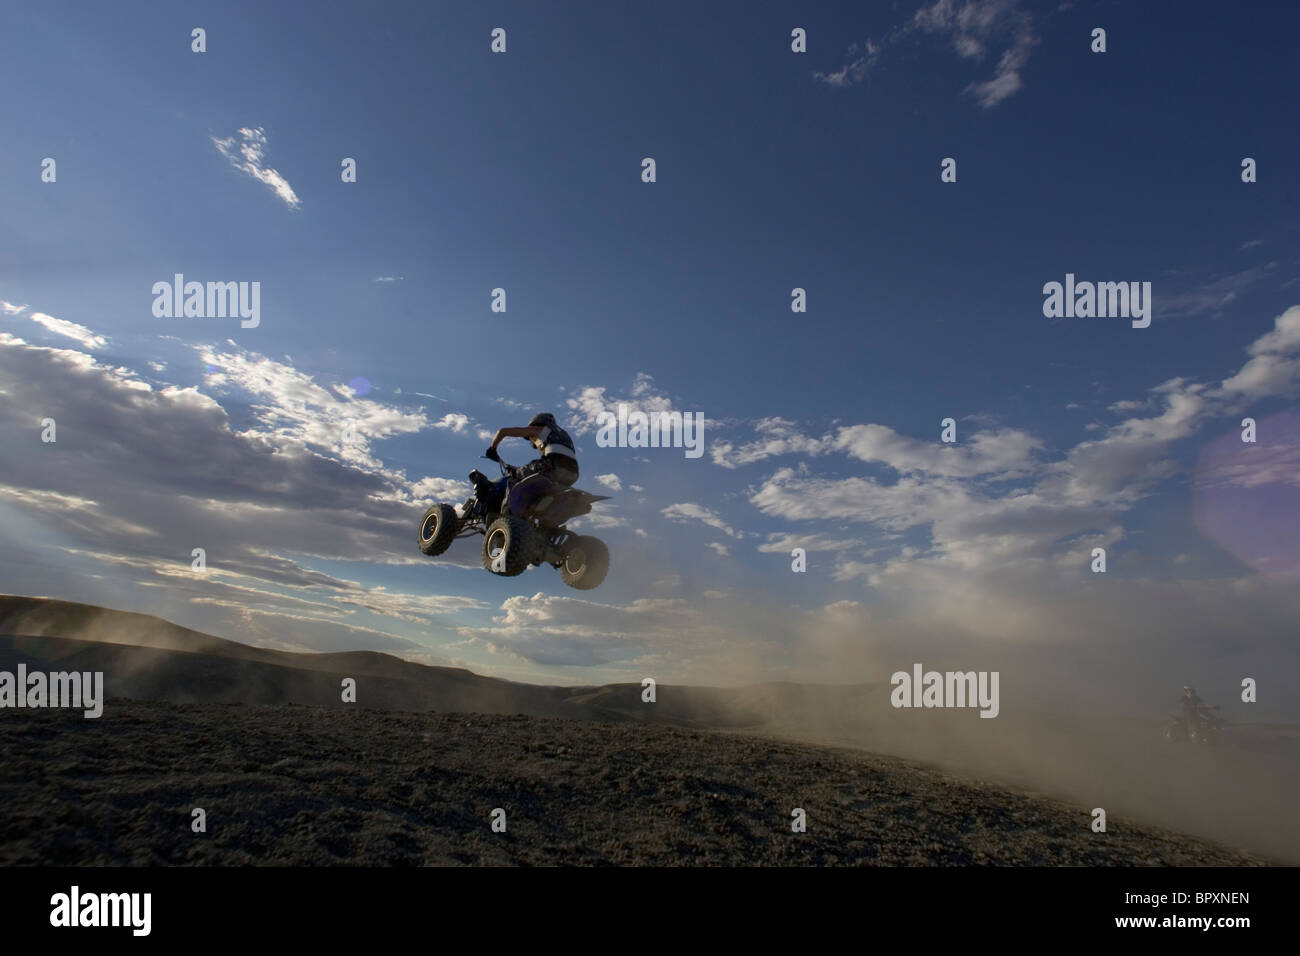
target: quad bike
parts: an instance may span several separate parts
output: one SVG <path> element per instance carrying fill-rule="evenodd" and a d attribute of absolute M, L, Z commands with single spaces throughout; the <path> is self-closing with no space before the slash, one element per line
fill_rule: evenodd
<path fill-rule="evenodd" d="M 1218 714 L 1210 712 L 1218 709 L 1216 704 L 1207 708 L 1203 708 L 1189 730 L 1187 723 L 1181 714 L 1172 714 L 1164 730 L 1164 738 L 1171 742 L 1190 742 L 1200 744 L 1219 744 L 1222 739 L 1224 720 Z"/>
<path fill-rule="evenodd" d="M 476 490 L 459 511 L 448 504 L 435 504 L 426 511 L 420 523 L 419 549 L 430 558 L 444 553 L 455 539 L 480 534 L 484 536 L 482 556 L 484 568 L 500 576 L 517 576 L 531 566 L 547 563 L 559 569 L 566 585 L 585 590 L 597 588 L 607 576 L 610 555 L 604 542 L 594 537 L 575 534 L 563 527 L 565 522 L 591 511 L 593 503 L 609 498 L 573 488 L 558 488 L 535 501 L 522 517 L 505 513 L 505 504 L 517 467 L 499 461 L 502 477 L 494 483 L 476 470 L 469 474 Z"/>

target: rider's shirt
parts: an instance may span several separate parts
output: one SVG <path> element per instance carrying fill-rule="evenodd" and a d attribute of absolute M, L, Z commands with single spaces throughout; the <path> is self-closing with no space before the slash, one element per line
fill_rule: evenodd
<path fill-rule="evenodd" d="M 542 430 L 538 437 L 532 439 L 532 443 L 542 456 L 559 455 L 572 459 L 576 463 L 577 457 L 573 441 L 566 431 L 558 427 L 542 426 Z"/>

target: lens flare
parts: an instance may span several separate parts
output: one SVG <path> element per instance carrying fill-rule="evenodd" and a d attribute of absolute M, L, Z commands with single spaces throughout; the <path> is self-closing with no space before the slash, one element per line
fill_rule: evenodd
<path fill-rule="evenodd" d="M 1254 443 L 1241 440 L 1245 428 L 1235 429 L 1212 442 L 1200 452 L 1193 481 L 1195 522 L 1200 532 L 1249 566 L 1268 576 L 1300 575 L 1300 413 L 1287 411 L 1256 422 Z"/>

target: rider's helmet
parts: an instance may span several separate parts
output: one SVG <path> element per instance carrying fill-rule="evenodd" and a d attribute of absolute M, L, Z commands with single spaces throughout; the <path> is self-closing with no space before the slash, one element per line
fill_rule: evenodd
<path fill-rule="evenodd" d="M 1183 690 L 1184 694 L 1194 694 L 1195 692 L 1193 685 L 1184 685 Z"/>
<path fill-rule="evenodd" d="M 557 423 L 553 414 L 549 413 L 538 413 L 532 417 L 528 424 L 531 426 L 544 426 L 553 428 L 557 428 Z"/>

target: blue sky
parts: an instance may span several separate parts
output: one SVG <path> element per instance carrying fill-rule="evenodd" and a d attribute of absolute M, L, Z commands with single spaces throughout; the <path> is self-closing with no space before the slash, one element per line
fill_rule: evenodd
<path fill-rule="evenodd" d="M 1191 679 L 1230 691 L 1239 673 L 1295 671 L 1297 483 L 1300 243 L 1296 220 L 1295 13 L 1269 4 L 1179 4 L 1177 15 L 1120 4 L 945 1 L 883 4 L 430 5 L 54 4 L 3 13 L 0 176 L 0 442 L 0 588 L 149 611 L 235 638 L 295 648 L 369 647 L 535 681 L 874 679 L 918 658 L 1086 675 L 1120 702 Z M 463 498 L 487 432 L 553 409 L 579 437 L 585 487 L 615 492 L 586 526 L 610 542 L 614 570 L 598 592 L 570 592 L 547 567 L 508 582 L 479 571 L 472 541 L 431 563 L 412 544 L 423 504 Z M 596 447 L 592 417 L 618 401 L 705 413 L 707 454 Z M 1043 283 L 1078 279 L 1153 283 L 1154 321 L 1043 318 Z M 151 286 L 180 271 L 190 280 L 260 282 L 261 322 L 153 316 Z M 1257 445 L 1230 442 L 1245 414 L 1262 423 Z M 1087 572 L 1091 547 L 1108 548 L 1107 575 Z M 939 444 L 939 420 L 958 420 L 958 444 Z M 208 549 L 209 573 L 188 572 L 193 546 Z M 791 574 L 791 547 L 809 549 L 807 574 Z M 41 444 L 39 421 L 56 418 L 58 442 Z M 957 159 L 957 183 L 939 181 L 942 158 Z M 490 53 L 492 28 L 507 30 L 507 53 Z M 1107 53 L 1090 52 L 1092 28 L 1107 29 Z M 357 183 L 340 182 L 342 158 L 357 159 Z M 792 288 L 807 289 L 808 312 L 791 313 Z M 507 313 L 488 311 L 495 287 L 507 289 Z M 790 51 L 792 28 L 806 29 L 808 53 Z M 190 52 L 193 27 L 207 30 L 207 53 Z M 346 421 L 359 423 L 359 444 L 338 443 Z M 1245 156 L 1258 160 L 1258 182 L 1240 181 Z M 43 158 L 57 160 L 57 182 L 40 181 Z M 657 182 L 640 181 L 645 156 L 656 159 Z"/>

